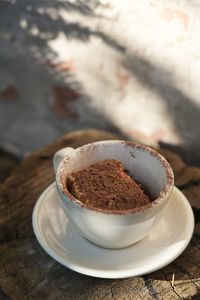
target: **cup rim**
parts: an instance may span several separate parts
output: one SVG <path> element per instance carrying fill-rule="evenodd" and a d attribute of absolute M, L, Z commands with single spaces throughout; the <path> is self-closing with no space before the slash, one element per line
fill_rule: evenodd
<path fill-rule="evenodd" d="M 159 153 L 155 150 L 145 145 L 131 141 L 121 140 L 107 140 L 103 141 L 100 141 L 86 144 L 74 150 L 86 149 L 89 147 L 94 147 L 100 144 L 105 144 L 120 143 L 134 148 L 138 148 L 143 150 L 147 152 L 161 162 L 166 171 L 167 177 L 167 182 L 160 192 L 159 196 L 154 200 L 148 204 L 138 207 L 130 209 L 120 210 L 113 210 L 93 207 L 93 206 L 86 204 L 82 202 L 76 198 L 70 193 L 66 187 L 66 176 L 63 176 L 63 170 L 65 167 L 65 162 L 72 158 L 68 156 L 63 158 L 58 167 L 56 174 L 56 184 L 58 192 L 62 194 L 66 200 L 71 202 L 75 205 L 96 212 L 103 213 L 109 215 L 126 215 L 138 213 L 143 213 L 147 211 L 151 210 L 159 206 L 163 201 L 169 197 L 173 190 L 174 182 L 174 176 L 172 168 L 167 160 Z"/>

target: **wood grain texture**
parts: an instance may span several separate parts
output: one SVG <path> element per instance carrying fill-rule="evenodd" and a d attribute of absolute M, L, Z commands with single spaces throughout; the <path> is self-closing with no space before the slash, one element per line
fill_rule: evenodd
<path fill-rule="evenodd" d="M 4 151 L 0 149 L 0 185 L 9 175 L 13 169 L 17 164 L 19 161 L 19 159 L 13 155 L 8 153 L 9 152 Z"/>
<path fill-rule="evenodd" d="M 200 181 L 200 168 L 191 168 L 184 164 L 180 157 L 164 149 L 160 151 L 172 164 L 175 174 L 177 187 L 181 188 L 195 208 L 197 222 L 194 235 L 190 244 L 181 256 L 174 262 L 161 270 L 145 276 L 120 280 L 111 280 L 94 278 L 76 273 L 58 264 L 45 253 L 39 245 L 33 233 L 31 219 L 33 207 L 39 195 L 54 179 L 52 167 L 52 157 L 55 151 L 65 146 L 77 147 L 92 141 L 119 138 L 111 134 L 95 130 L 87 130 L 68 134 L 53 144 L 36 152 L 22 161 L 0 187 L 0 299 L 13 299 L 17 300 L 32 299 L 86 300 L 115 299 L 126 300 L 131 299 L 138 300 L 163 299 L 167 300 L 178 299 L 200 299 L 200 228 L 198 216 Z M 174 284 L 172 284 L 172 274 L 175 274 Z"/>

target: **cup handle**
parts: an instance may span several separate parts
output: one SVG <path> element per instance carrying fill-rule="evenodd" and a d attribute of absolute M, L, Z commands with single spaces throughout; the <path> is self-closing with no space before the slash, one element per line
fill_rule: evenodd
<path fill-rule="evenodd" d="M 62 160 L 65 156 L 69 156 L 70 157 L 75 151 L 75 149 L 70 147 L 67 147 L 63 148 L 55 153 L 53 157 L 53 165 L 54 171 L 56 174 L 58 166 Z"/>

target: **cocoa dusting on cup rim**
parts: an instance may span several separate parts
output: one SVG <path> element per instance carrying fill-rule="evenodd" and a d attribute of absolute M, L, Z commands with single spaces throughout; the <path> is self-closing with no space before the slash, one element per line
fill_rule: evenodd
<path fill-rule="evenodd" d="M 93 207 L 83 203 L 79 200 L 74 197 L 68 190 L 66 186 L 66 175 L 64 171 L 66 163 L 71 157 L 65 157 L 58 168 L 56 176 L 57 182 L 57 186 L 58 192 L 62 193 L 62 195 L 75 204 L 81 207 L 97 212 L 106 214 L 119 215 L 126 215 L 134 213 L 141 213 L 151 209 L 160 204 L 164 200 L 167 195 L 168 197 L 172 193 L 174 180 L 173 172 L 169 164 L 164 157 L 158 153 L 154 150 L 142 144 L 135 143 L 131 141 L 115 140 L 111 142 L 120 142 L 128 146 L 132 146 L 134 148 L 139 148 L 149 152 L 152 155 L 158 159 L 162 164 L 164 166 L 167 173 L 167 183 L 161 191 L 159 195 L 154 201 L 149 203 L 144 206 L 137 207 L 137 208 L 122 210 L 113 210 L 98 208 Z M 85 151 L 85 149 L 90 148 L 95 149 L 98 144 L 103 143 L 107 143 L 111 141 L 101 141 L 99 142 L 87 144 L 81 147 L 80 151 Z M 134 155 L 131 155 L 133 158 L 134 160 Z"/>
<path fill-rule="evenodd" d="M 150 153 L 151 155 L 155 157 L 159 160 L 166 170 L 167 174 L 167 183 L 163 189 L 165 188 L 167 184 L 173 184 L 174 180 L 174 177 L 172 169 L 170 165 L 164 157 L 155 150 L 149 147 L 142 144 L 131 142 L 133 141 L 122 141 L 122 144 L 124 144 L 128 146 L 132 146 L 133 148 L 137 148 L 145 150 L 145 151 Z M 131 152 L 131 156 L 134 157 L 133 152 Z"/>

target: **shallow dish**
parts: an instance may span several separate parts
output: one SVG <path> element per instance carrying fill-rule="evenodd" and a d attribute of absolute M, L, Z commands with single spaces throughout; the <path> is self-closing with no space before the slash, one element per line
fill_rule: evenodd
<path fill-rule="evenodd" d="M 32 218 L 34 232 L 38 241 L 44 250 L 55 260 L 65 266 L 77 272 L 91 276 L 105 278 L 123 278 L 141 275 L 149 273 L 159 269 L 176 259 L 184 250 L 187 246 L 192 236 L 194 227 L 194 219 L 193 212 L 189 203 L 181 191 L 175 187 L 172 195 L 172 198 L 161 219 L 151 230 L 148 236 L 139 242 L 127 248 L 115 250 L 106 249 L 98 247 L 84 239 L 79 233 L 68 221 L 65 215 L 58 199 L 55 183 L 52 183 L 40 196 L 35 205 Z"/>

